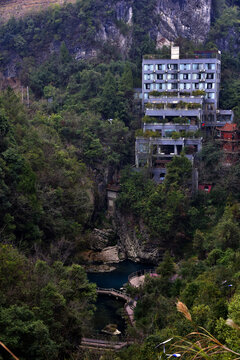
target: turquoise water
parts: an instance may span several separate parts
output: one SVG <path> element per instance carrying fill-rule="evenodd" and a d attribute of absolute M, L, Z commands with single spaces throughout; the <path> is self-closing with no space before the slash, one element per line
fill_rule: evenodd
<path fill-rule="evenodd" d="M 124 307 L 124 301 L 113 297 L 108 295 L 98 295 L 96 306 L 97 309 L 93 321 L 93 328 L 98 331 L 101 331 L 106 325 L 111 323 L 116 324 L 119 330 L 124 334 L 126 326 L 125 320 L 123 319 L 122 314 Z M 132 273 L 140 270 L 153 268 L 154 266 L 150 264 L 135 263 L 129 260 L 127 260 L 117 264 L 113 264 L 113 266 L 116 266 L 116 270 L 111 272 L 99 273 L 88 273 L 88 278 L 90 282 L 96 283 L 98 287 L 107 288 L 111 288 L 120 289 L 128 280 L 128 276 Z"/>
<path fill-rule="evenodd" d="M 116 270 L 112 271 L 113 272 L 97 273 L 88 273 L 88 278 L 90 282 L 94 282 L 96 283 L 98 287 L 107 288 L 112 288 L 119 289 L 128 281 L 128 277 L 130 274 L 139 270 L 148 269 L 154 268 L 154 265 L 150 264 L 135 263 L 129 260 L 126 260 L 118 264 L 113 264 L 113 266 L 116 266 Z"/>

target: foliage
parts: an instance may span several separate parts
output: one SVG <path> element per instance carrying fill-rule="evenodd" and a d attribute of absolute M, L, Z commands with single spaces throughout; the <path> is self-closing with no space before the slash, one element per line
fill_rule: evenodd
<path fill-rule="evenodd" d="M 65 268 L 61 262 L 55 262 L 51 266 L 40 260 L 35 263 L 23 256 L 13 247 L 6 245 L 0 245 L 0 268 L 1 280 L 0 292 L 1 296 L 0 309 L 0 334 L 2 342 L 22 359 L 62 359 L 75 350 L 80 341 L 83 330 L 94 309 L 94 302 L 96 298 L 95 285 L 88 283 L 85 272 L 80 265 L 72 265 Z"/>

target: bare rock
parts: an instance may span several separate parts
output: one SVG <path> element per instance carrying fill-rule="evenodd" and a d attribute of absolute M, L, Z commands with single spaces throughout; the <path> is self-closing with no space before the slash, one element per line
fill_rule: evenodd
<path fill-rule="evenodd" d="M 114 231 L 111 229 L 99 229 L 95 228 L 90 236 L 90 237 L 88 245 L 90 249 L 95 250 L 101 250 L 111 245 L 114 239 L 115 235 Z"/>

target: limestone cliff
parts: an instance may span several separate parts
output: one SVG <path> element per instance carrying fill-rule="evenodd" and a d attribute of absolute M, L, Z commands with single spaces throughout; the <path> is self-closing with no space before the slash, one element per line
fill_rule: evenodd
<path fill-rule="evenodd" d="M 100 42 L 107 42 L 116 45 L 126 57 L 133 44 L 134 30 L 136 25 L 152 38 L 155 42 L 158 48 L 165 44 L 168 44 L 179 36 L 184 37 L 199 42 L 204 41 L 209 30 L 212 10 L 212 0 L 153 0 L 149 1 L 143 0 L 140 4 L 138 0 L 118 0 L 120 1 L 107 0 L 103 2 L 102 0 L 90 1 L 83 0 L 77 3 L 75 15 L 71 7 L 71 15 L 68 19 L 64 19 L 65 36 L 61 34 L 57 28 L 58 35 L 54 34 L 52 40 L 50 31 L 43 50 L 46 52 L 46 46 L 49 42 L 48 50 L 50 54 L 58 45 L 56 38 L 67 43 L 71 52 L 75 54 L 76 58 L 83 58 L 96 55 L 97 45 Z M 57 4 L 61 7 L 65 8 L 76 1 L 74 0 L 0 0 L 0 23 L 6 22 L 11 17 L 22 17 L 30 13 L 32 14 L 52 6 L 54 12 L 54 6 Z M 34 34 L 35 38 L 39 35 L 39 29 L 49 26 L 49 19 L 44 24 L 44 17 L 39 24 L 35 20 L 35 25 L 38 29 L 38 33 Z M 14 40 L 23 53 L 23 45 L 26 40 L 23 34 L 21 41 L 19 36 Z M 87 25 L 82 25 L 87 15 Z M 57 23 L 61 24 L 62 20 L 56 20 Z M 27 36 L 29 39 L 29 23 L 28 28 Z M 87 34 L 88 46 L 85 40 Z"/>
<path fill-rule="evenodd" d="M 165 44 L 169 44 L 169 41 L 172 41 L 179 36 L 187 38 L 197 42 L 203 42 L 205 39 L 210 29 L 211 14 L 212 8 L 212 0 L 158 0 L 156 10 L 159 16 L 159 22 L 157 25 L 157 46 L 160 47 Z"/>
<path fill-rule="evenodd" d="M 125 217 L 124 215 L 117 212 L 115 215 L 115 224 L 117 232 L 119 237 L 118 241 L 119 255 L 121 259 L 130 259 L 136 262 L 145 262 L 158 264 L 162 257 L 164 250 L 160 245 L 159 240 L 154 242 L 154 239 L 151 239 L 145 225 L 141 221 L 137 224 L 133 216 L 129 216 Z"/>

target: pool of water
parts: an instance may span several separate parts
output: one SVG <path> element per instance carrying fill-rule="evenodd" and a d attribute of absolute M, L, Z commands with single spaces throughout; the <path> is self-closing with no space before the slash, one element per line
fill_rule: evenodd
<path fill-rule="evenodd" d="M 120 289 L 128 280 L 128 276 L 132 273 L 139 270 L 148 269 L 154 268 L 154 265 L 150 264 L 135 263 L 129 260 L 126 260 L 118 264 L 113 264 L 113 266 L 117 266 L 115 270 L 111 272 L 99 273 L 88 273 L 88 278 L 90 282 L 92 282 L 96 283 L 98 287 L 107 288 L 111 288 Z"/>
<path fill-rule="evenodd" d="M 100 331 L 108 324 L 116 324 L 118 329 L 124 334 L 126 324 L 122 314 L 124 307 L 124 301 L 113 297 L 108 295 L 98 295 L 96 306 L 96 310 L 93 321 L 93 327 L 95 331 Z M 111 288 L 120 289 L 128 280 L 128 276 L 135 271 L 152 268 L 154 267 L 154 265 L 148 264 L 135 263 L 129 260 L 127 260 L 117 264 L 112 264 L 117 267 L 113 272 L 97 273 L 88 273 L 88 278 L 90 282 L 96 283 L 98 287 L 107 288 Z"/>
<path fill-rule="evenodd" d="M 121 316 L 124 310 L 124 301 L 120 299 L 118 299 L 118 300 L 111 296 L 107 295 L 98 295 L 97 301 L 96 304 L 97 309 L 94 316 L 93 321 L 93 326 L 94 330 L 99 331 L 101 331 L 106 325 L 111 324 L 116 324 L 118 329 L 123 335 L 126 327 L 125 319 Z"/>

